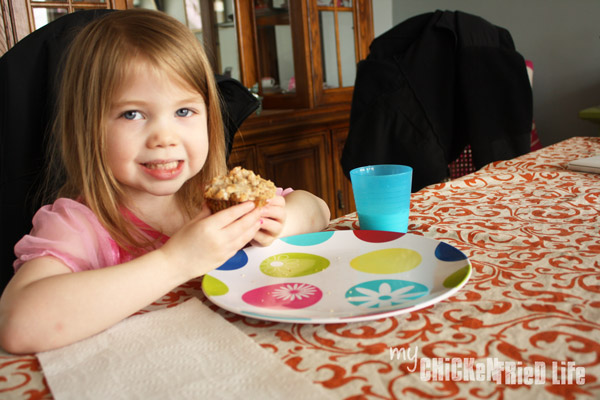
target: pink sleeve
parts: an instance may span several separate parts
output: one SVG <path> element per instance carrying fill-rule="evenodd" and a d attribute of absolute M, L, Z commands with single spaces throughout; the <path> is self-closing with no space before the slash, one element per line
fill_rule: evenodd
<path fill-rule="evenodd" d="M 119 250 L 117 245 L 100 223 L 94 213 L 84 205 L 74 200 L 62 198 L 57 200 L 51 205 L 47 205 L 38 210 L 33 219 L 33 227 L 30 233 L 22 238 L 15 246 L 15 252 L 17 259 L 13 264 L 15 271 L 25 262 L 43 256 L 52 256 L 58 258 L 74 272 L 85 270 L 96 269 L 117 264 L 119 259 Z"/>
<path fill-rule="evenodd" d="M 286 196 L 290 193 L 294 191 L 294 189 L 290 188 L 282 189 L 284 188 L 278 187 L 276 189 L 276 195 L 281 196 Z"/>

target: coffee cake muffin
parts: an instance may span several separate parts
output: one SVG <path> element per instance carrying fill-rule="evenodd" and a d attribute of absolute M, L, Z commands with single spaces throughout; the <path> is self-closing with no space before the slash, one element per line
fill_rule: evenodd
<path fill-rule="evenodd" d="M 262 178 L 251 171 L 238 166 L 234 168 L 226 175 L 215 177 L 206 188 L 204 194 L 206 203 L 213 213 L 237 204 L 247 201 L 254 201 L 257 207 L 261 207 L 267 204 L 267 201 L 275 196 L 276 192 L 276 188 L 273 182 Z"/>

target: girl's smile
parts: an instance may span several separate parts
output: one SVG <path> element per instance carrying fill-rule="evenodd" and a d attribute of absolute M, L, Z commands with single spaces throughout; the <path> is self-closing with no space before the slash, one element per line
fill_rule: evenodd
<path fill-rule="evenodd" d="M 179 174 L 183 171 L 184 161 L 182 160 L 177 160 L 173 161 L 153 161 L 145 163 L 140 164 L 147 174 L 148 174 L 159 180 L 164 180 L 173 179 L 179 176 Z"/>

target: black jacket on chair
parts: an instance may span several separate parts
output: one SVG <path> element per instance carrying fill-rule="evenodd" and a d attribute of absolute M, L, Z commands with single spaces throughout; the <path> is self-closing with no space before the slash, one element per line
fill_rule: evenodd
<path fill-rule="evenodd" d="M 510 33 L 505 29 L 493 25 L 481 18 L 461 12 L 438 11 L 410 18 L 378 37 L 371 43 L 369 56 L 358 64 L 357 74 L 352 103 L 349 133 L 340 162 L 346 175 L 354 168 L 374 164 L 405 164 L 413 167 L 413 192 L 448 177 L 448 164 L 458 157 L 467 144 L 471 145 L 475 165 L 478 169 L 490 162 L 513 158 L 529 151 L 533 109 L 532 93 L 524 59 L 515 49 Z"/>
<path fill-rule="evenodd" d="M 55 112 L 57 80 L 62 70 L 62 57 L 79 27 L 114 10 L 88 10 L 68 14 L 33 32 L 18 43 L 0 58 L 0 226 L 2 230 L 0 260 L 0 292 L 13 274 L 12 264 L 15 258 L 13 248 L 17 241 L 31 230 L 33 215 L 42 204 L 37 192 L 44 179 L 45 169 L 48 159 L 48 139 Z M 242 84 L 233 79 L 217 75 L 216 80 L 222 100 L 222 109 L 228 153 L 231 149 L 234 135 L 244 120 L 259 107 L 259 102 Z M 60 170 L 52 172 L 60 175 Z"/>

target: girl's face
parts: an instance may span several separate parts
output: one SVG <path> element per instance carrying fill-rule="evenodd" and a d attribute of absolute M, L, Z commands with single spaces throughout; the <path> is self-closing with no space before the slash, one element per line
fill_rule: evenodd
<path fill-rule="evenodd" d="M 150 196 L 173 196 L 185 182 L 199 172 L 207 159 L 208 149 L 207 110 L 202 96 L 164 72 L 153 68 L 147 63 L 138 61 L 131 65 L 122 85 L 116 92 L 107 118 L 106 145 L 108 166 L 116 179 L 122 186 L 128 201 L 142 201 Z"/>

